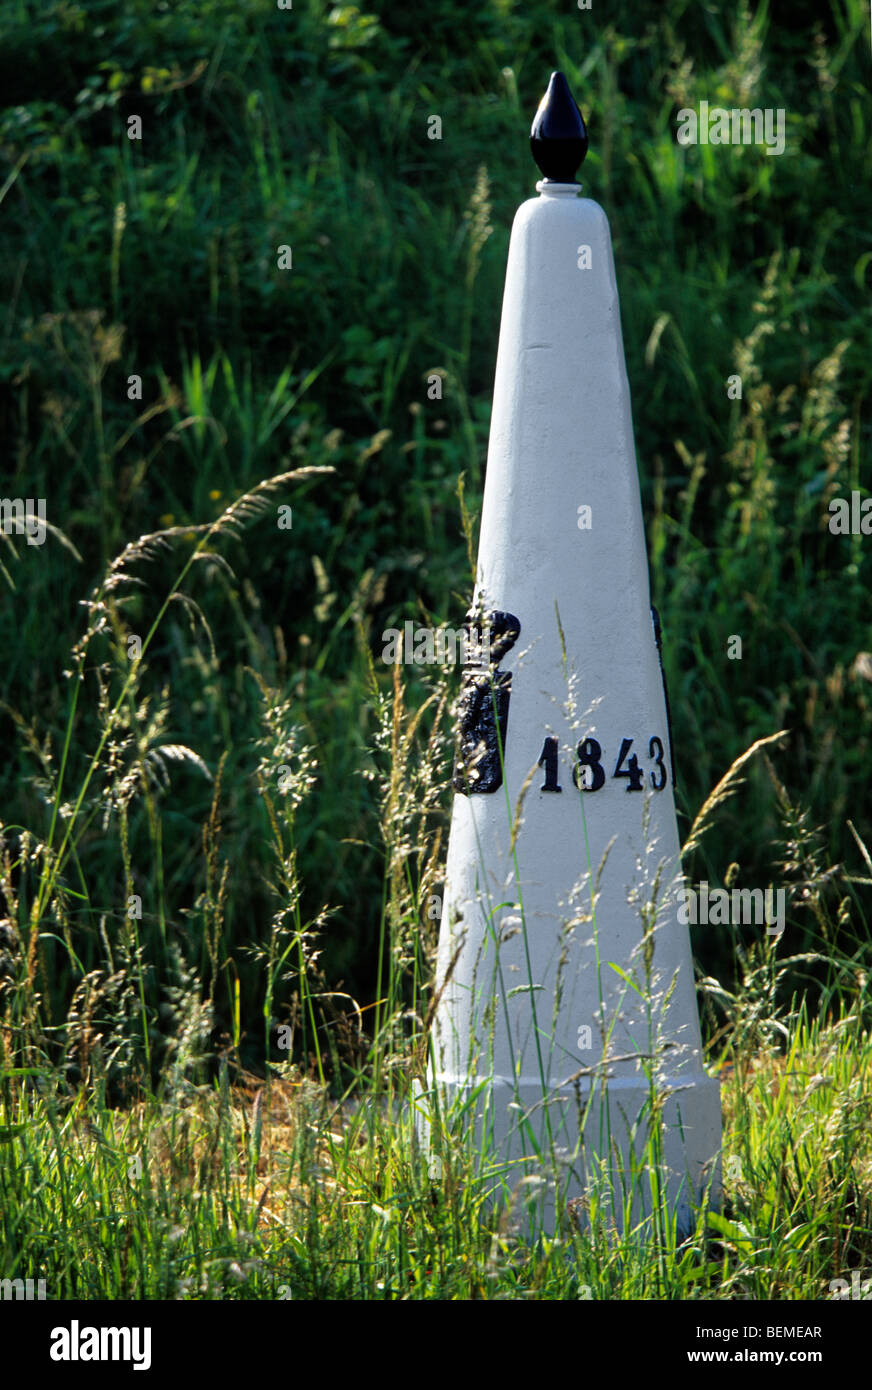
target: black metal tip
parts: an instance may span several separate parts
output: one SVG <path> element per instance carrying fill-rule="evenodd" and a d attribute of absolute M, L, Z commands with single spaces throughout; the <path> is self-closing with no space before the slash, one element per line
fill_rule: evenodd
<path fill-rule="evenodd" d="M 547 90 L 538 108 L 531 130 L 530 140 L 533 157 L 546 180 L 565 183 L 577 182 L 575 175 L 588 152 L 588 136 L 583 118 L 563 74 L 558 71 L 552 73 Z"/>

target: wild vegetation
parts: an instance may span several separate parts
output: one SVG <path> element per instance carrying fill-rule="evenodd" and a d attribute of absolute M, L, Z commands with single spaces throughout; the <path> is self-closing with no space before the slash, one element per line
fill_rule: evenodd
<path fill-rule="evenodd" d="M 50 1298 L 826 1297 L 828 1281 L 872 1268 L 868 973 L 870 860 L 868 537 L 830 533 L 827 503 L 862 488 L 871 364 L 868 13 L 859 0 L 718 7 L 668 0 L 649 11 L 619 0 L 604 14 L 509 0 L 407 6 L 207 0 L 189 8 L 143 0 L 6 0 L 0 15 L 0 272 L 5 310 L 0 345 L 3 497 L 46 498 L 46 544 L 0 533 L 0 1273 L 46 1279 Z M 662 618 L 688 879 L 788 888 L 786 932 L 694 930 L 708 1061 L 724 1078 L 726 1202 L 681 1237 L 661 1210 L 643 1238 L 614 1236 L 610 1194 L 592 1194 L 588 1227 L 536 1238 L 535 1193 L 500 1213 L 486 1197 L 505 1175 L 448 1136 L 435 1170 L 411 1132 L 430 1016 L 436 923 L 428 910 L 444 864 L 455 671 L 381 664 L 381 631 L 404 622 L 461 625 L 471 585 L 510 218 L 537 178 L 526 144 L 530 121 L 552 67 L 564 70 L 590 125 L 583 184 L 611 218 L 654 597 Z M 678 146 L 674 114 L 701 101 L 785 108 L 788 148 Z"/>

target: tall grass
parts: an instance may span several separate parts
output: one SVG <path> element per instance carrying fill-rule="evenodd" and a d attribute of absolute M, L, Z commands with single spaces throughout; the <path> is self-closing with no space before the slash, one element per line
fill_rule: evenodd
<path fill-rule="evenodd" d="M 857 0 L 794 14 L 795 31 L 750 5 L 723 19 L 672 0 L 641 26 L 633 6 L 614 5 L 608 26 L 587 35 L 542 7 L 485 6 L 475 19 L 448 2 L 410 28 L 392 5 L 375 14 L 316 3 L 292 19 L 262 3 L 211 0 L 193 16 L 147 5 L 11 3 L 0 18 L 0 70 L 8 102 L 0 120 L 4 175 L 0 268 L 8 309 L 0 338 L 0 418 L 7 441 L 4 493 L 47 498 L 49 520 L 71 541 L 17 551 L 0 543 L 0 640 L 4 653 L 1 790 L 9 822 L 33 824 L 32 768 L 14 729 L 15 715 L 60 746 L 66 703 L 61 675 L 77 623 L 76 604 L 128 538 L 219 516 L 227 501 L 266 477 L 303 465 L 335 467 L 333 484 L 297 493 L 293 529 L 229 551 L 236 576 L 210 615 L 218 667 L 204 695 L 175 611 L 153 655 L 177 698 L 177 742 L 197 750 L 212 773 L 226 750 L 224 784 L 238 808 L 239 854 L 227 887 L 230 931 L 253 916 L 263 934 L 269 918 L 267 837 L 251 814 L 252 781 L 238 750 L 254 733 L 259 705 L 241 670 L 247 662 L 292 695 L 323 770 L 302 834 L 304 913 L 317 915 L 323 894 L 340 907 L 324 947 L 334 976 L 373 998 L 378 948 L 377 798 L 361 770 L 376 726 L 369 712 L 369 661 L 381 630 L 420 613 L 455 626 L 465 608 L 464 539 L 454 495 L 462 471 L 473 525 L 478 511 L 509 224 L 517 203 L 534 189 L 525 131 L 551 66 L 563 66 L 591 123 L 584 191 L 603 202 L 612 223 L 657 607 L 663 619 L 683 815 L 689 820 L 724 769 L 756 738 L 789 727 L 785 785 L 827 829 L 833 863 L 853 852 L 845 820 L 869 810 L 862 765 L 868 707 L 864 672 L 866 563 L 863 539 L 830 536 L 826 503 L 857 486 L 868 429 L 867 186 L 855 176 L 867 149 L 865 12 Z M 705 99 L 786 107 L 789 149 L 777 159 L 754 147 L 679 147 L 674 140 L 674 112 Z M 725 814 L 719 858 L 711 841 L 689 871 L 714 883 L 736 861 L 751 880 L 769 880 L 777 812 L 769 782 L 757 772 L 755 822 Z M 163 836 L 168 915 L 185 912 L 190 842 L 210 800 L 206 781 L 192 792 L 184 833 Z M 707 969 L 728 970 L 729 954 L 715 941 L 700 943 Z M 107 900 L 119 870 L 108 845 L 99 871 Z M 255 974 L 242 963 L 241 992 L 257 1010 Z M 728 399 L 725 379 L 736 371 L 744 380 L 742 400 Z M 294 271 L 277 270 L 279 245 L 294 246 Z M 143 141 L 126 138 L 130 115 L 143 117 Z M 442 116 L 443 140 L 427 139 L 427 117 Z M 742 660 L 726 657 L 730 636 L 742 637 Z M 441 401 L 427 397 L 434 372 L 444 381 Z"/>
<path fill-rule="evenodd" d="M 829 534 L 827 502 L 862 486 L 872 339 L 866 305 L 870 225 L 867 12 L 858 0 L 792 7 L 793 29 L 752 4 L 723 13 L 670 0 L 644 19 L 622 0 L 594 33 L 543 4 L 403 7 L 309 4 L 287 16 L 258 0 L 207 0 L 197 8 L 9 0 L 0 18 L 0 205 L 2 494 L 46 498 L 51 531 L 40 549 L 0 535 L 0 899 L 1 1274 L 46 1276 L 51 1296 L 310 1297 L 820 1296 L 827 1280 L 868 1266 L 868 855 L 869 573 L 864 538 Z M 747 780 L 688 836 L 687 877 L 782 883 L 791 889 L 784 945 L 696 932 L 707 1043 L 727 1100 L 724 1210 L 682 1242 L 666 1226 L 647 1244 L 608 1237 L 607 1188 L 585 1235 L 570 1224 L 541 1241 L 525 1198 L 487 1205 L 507 1175 L 445 1125 L 438 1166 L 414 1142 L 415 1085 L 424 1075 L 447 802 L 452 674 L 388 671 L 377 661 L 380 631 L 409 617 L 456 625 L 467 603 L 509 222 L 535 180 L 525 144 L 529 121 L 552 66 L 566 70 L 591 126 L 584 190 L 604 204 L 612 224 L 656 602 L 663 619 L 682 820 L 690 828 L 728 769 Z M 788 153 L 676 146 L 673 114 L 703 99 L 787 108 Z M 230 525 L 267 496 L 293 509 L 293 527 Z M 740 766 L 743 751 L 784 729 L 784 741 Z M 277 270 L 279 245 L 293 245 L 294 272 Z M 443 116 L 443 140 L 426 139 L 430 113 Z M 143 117 L 143 141 L 126 138 L 132 114 Z M 730 373 L 743 376 L 741 401 L 724 389 Z"/>
<path fill-rule="evenodd" d="M 225 956 L 220 769 L 204 834 L 203 957 L 196 963 L 169 940 L 158 993 L 137 947 L 136 926 L 102 922 L 103 966 L 86 974 L 65 1017 L 46 1022 L 38 968 L 41 947 L 7 919 L 4 962 L 0 1203 L 5 1277 L 45 1278 L 50 1297 L 265 1298 L 527 1297 L 534 1298 L 827 1297 L 830 1281 L 869 1267 L 872 1172 L 869 1136 L 868 942 L 849 958 L 835 953 L 819 836 L 804 843 L 829 977 L 825 1008 L 813 1018 L 800 992 L 782 989 L 810 959 L 783 954 L 771 938 L 739 956 L 740 985 L 733 993 L 712 979 L 701 982 L 717 1033 L 711 1061 L 721 1072 L 726 1110 L 723 1211 L 701 1207 L 693 1230 L 679 1233 L 657 1188 L 658 1126 L 617 1188 L 607 1165 L 591 1173 L 580 1226 L 577 1206 L 545 1237 L 538 1220 L 542 1184 L 559 1169 L 546 1152 L 526 1185 L 463 1124 L 464 1105 L 440 1117 L 437 1161 L 421 1147 L 417 1133 L 434 949 L 433 926 L 422 912 L 435 871 L 414 834 L 449 754 L 443 673 L 435 677 L 432 726 L 407 703 L 399 666 L 392 699 L 382 706 L 380 787 L 386 855 L 382 981 L 377 1019 L 366 1034 L 362 1006 L 325 986 L 317 955 L 324 922 L 303 921 L 293 831 L 313 791 L 312 757 L 288 727 L 287 709 L 260 680 L 264 724 L 259 779 L 273 833 L 275 912 L 267 942 L 255 949 L 268 986 L 263 1026 L 272 1034 L 282 984 L 291 983 L 289 1026 L 300 1034 L 305 1067 L 289 1053 L 258 1078 L 241 1064 L 239 1026 L 216 1052 L 210 1041 L 214 994 L 223 985 L 238 999 Z M 2 891 L 20 924 L 24 870 L 6 850 Z M 30 857 L 49 875 L 58 916 L 65 893 L 58 860 L 34 845 Z M 654 1221 L 633 1220 L 633 1193 L 653 1181 Z M 742 761 L 705 807 L 695 833 L 706 834 Z M 148 1076 L 142 1021 L 162 1060 L 156 1084 Z M 112 727 L 117 740 L 128 707 L 121 701 Z M 782 799 L 786 832 L 797 813 Z M 90 781 L 106 775 L 104 751 Z M 273 781 L 277 767 L 292 768 L 281 784 Z M 119 834 L 125 822 L 117 807 L 111 818 Z M 143 794 L 141 767 L 130 797 Z"/>

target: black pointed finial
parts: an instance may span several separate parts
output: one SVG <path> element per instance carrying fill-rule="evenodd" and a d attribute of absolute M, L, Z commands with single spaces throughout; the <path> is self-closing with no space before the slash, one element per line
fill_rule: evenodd
<path fill-rule="evenodd" d="M 533 156 L 546 180 L 554 182 L 569 183 L 577 182 L 575 175 L 588 152 L 588 136 L 583 118 L 563 74 L 556 70 L 551 76 L 547 90 L 538 108 L 531 130 L 530 142 Z"/>

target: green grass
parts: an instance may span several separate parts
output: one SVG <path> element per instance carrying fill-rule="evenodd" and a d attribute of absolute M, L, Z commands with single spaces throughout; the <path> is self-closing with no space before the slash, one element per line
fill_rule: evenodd
<path fill-rule="evenodd" d="M 52 1296 L 172 1296 L 228 1289 L 228 1296 L 445 1296 L 736 1296 L 819 1297 L 821 1282 L 870 1265 L 868 1154 L 859 1130 L 868 1057 L 863 996 L 868 959 L 870 696 L 867 538 L 830 535 L 826 503 L 859 487 L 870 443 L 869 14 L 859 0 L 792 5 L 789 25 L 761 4 L 723 10 L 671 0 L 645 15 L 623 1 L 601 16 L 497 0 L 476 7 L 309 4 L 281 13 L 267 0 L 206 0 L 194 10 L 136 0 L 7 0 L 0 18 L 0 226 L 2 495 L 45 498 L 53 529 L 42 548 L 0 536 L 0 1034 L 3 1275 L 47 1276 Z M 551 67 L 564 69 L 590 123 L 584 186 L 611 218 L 655 601 L 661 613 L 684 834 L 724 774 L 754 741 L 788 730 L 714 808 L 685 854 L 687 879 L 787 886 L 788 932 L 765 960 L 750 934 L 695 933 L 710 1064 L 728 1061 L 726 1154 L 742 1157 L 720 1225 L 706 1217 L 687 1246 L 661 1235 L 637 1252 L 565 1232 L 543 1246 L 485 1212 L 487 1184 L 461 1146 L 435 1187 L 403 1127 L 336 1108 L 341 1097 L 406 1097 L 424 1057 L 448 806 L 450 670 L 393 674 L 378 661 L 381 631 L 408 619 L 459 626 L 469 598 L 510 218 L 536 179 L 525 137 Z M 699 101 L 786 108 L 788 151 L 677 146 L 674 115 Z M 443 140 L 427 140 L 429 114 L 442 115 Z M 293 271 L 276 269 L 282 244 L 293 246 Z M 143 141 L 127 139 L 129 116 L 142 116 Z M 443 377 L 443 400 L 427 399 L 431 374 Z M 740 402 L 725 392 L 732 372 L 744 379 Z M 144 1172 L 127 1175 L 133 1145 Z"/>
<path fill-rule="evenodd" d="M 531 1239 L 532 1217 L 521 1194 L 494 1212 L 486 1197 L 505 1177 L 497 1162 L 481 1164 L 462 1143 L 445 1144 L 439 1176 L 414 1147 L 410 1119 L 392 1123 L 378 1108 L 344 1109 L 290 1067 L 264 1090 L 257 1084 L 231 1085 L 226 1064 L 212 1086 L 186 1081 L 180 1067 L 163 1091 L 122 1111 L 107 1108 L 100 1087 L 62 1102 L 18 1076 L 4 1079 L 7 1157 L 0 1171 L 5 1277 L 43 1277 L 49 1299 L 246 1298 L 818 1299 L 831 1297 L 830 1280 L 869 1275 L 872 1172 L 869 1117 L 872 1046 L 857 1009 L 826 1024 L 795 1018 L 783 1053 L 763 1049 L 738 1054 L 722 1075 L 726 1117 L 724 1209 L 701 1213 L 696 1229 L 681 1240 L 668 1227 L 614 1234 L 607 1200 L 591 1203 L 587 1233 L 566 1226 L 551 1237 Z"/>

